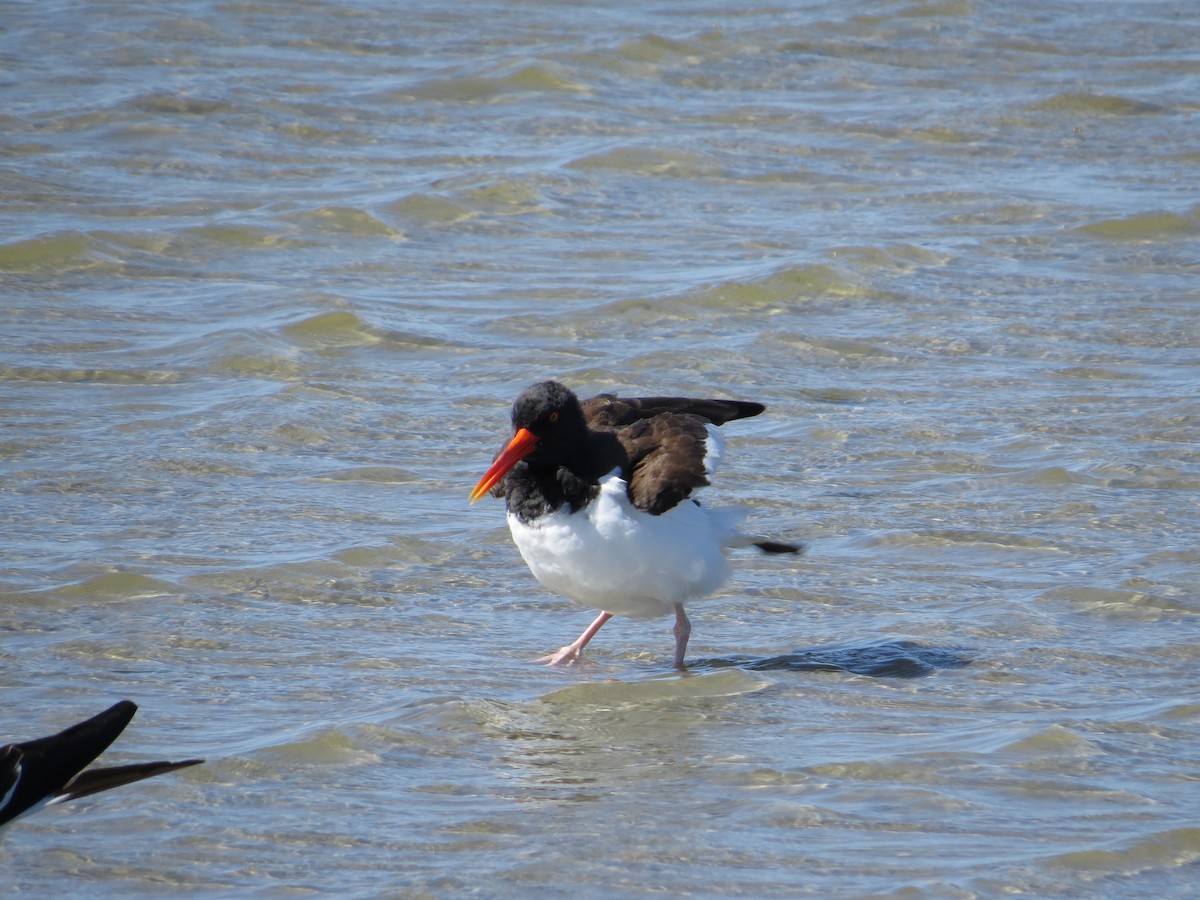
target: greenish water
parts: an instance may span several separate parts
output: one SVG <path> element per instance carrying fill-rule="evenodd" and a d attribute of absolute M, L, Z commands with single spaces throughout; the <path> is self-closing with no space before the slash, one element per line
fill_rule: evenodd
<path fill-rule="evenodd" d="M 838 5 L 285 3 L 11 4 L 0 26 L 0 522 L 0 741 L 45 735 L 127 696 L 142 709 L 108 760 L 207 757 L 206 766 L 37 814 L 6 830 L 0 860 L 9 887 L 26 893 L 409 896 L 643 896 L 1191 896 L 1200 846 L 1196 817 L 1200 322 L 1196 123 L 1200 24 L 1176 3 L 873 2 Z M 743 554 L 725 591 L 692 607 L 691 669 L 672 672 L 670 622 L 609 622 L 579 667 L 551 671 L 530 662 L 573 638 L 593 614 L 542 591 L 518 559 L 497 504 L 465 500 L 507 433 L 508 405 L 523 385 L 549 376 L 588 392 L 730 396 L 767 403 L 766 415 L 734 424 L 714 501 L 752 504 L 761 531 L 807 545 L 799 560 Z"/>

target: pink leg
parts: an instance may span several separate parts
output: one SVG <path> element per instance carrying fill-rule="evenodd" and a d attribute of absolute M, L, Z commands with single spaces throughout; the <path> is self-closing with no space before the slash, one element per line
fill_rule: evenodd
<path fill-rule="evenodd" d="M 691 624 L 685 613 L 682 603 L 675 603 L 674 607 L 676 616 L 676 621 L 673 631 L 676 641 L 674 660 L 674 667 L 679 668 L 684 668 L 684 658 L 688 641 L 691 631 Z"/>
<path fill-rule="evenodd" d="M 612 617 L 612 613 L 602 612 L 575 641 L 551 655 L 537 659 L 536 662 L 544 662 L 548 665 L 556 665 L 573 662 L 577 659 L 584 648 L 604 624 Z"/>

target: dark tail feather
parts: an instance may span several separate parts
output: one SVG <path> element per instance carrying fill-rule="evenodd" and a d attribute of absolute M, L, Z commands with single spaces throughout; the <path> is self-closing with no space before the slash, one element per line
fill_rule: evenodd
<path fill-rule="evenodd" d="M 781 542 L 769 541 L 761 541 L 754 544 L 765 553 L 776 554 L 786 553 L 799 554 L 803 552 L 804 548 L 802 544 L 790 544 Z"/>

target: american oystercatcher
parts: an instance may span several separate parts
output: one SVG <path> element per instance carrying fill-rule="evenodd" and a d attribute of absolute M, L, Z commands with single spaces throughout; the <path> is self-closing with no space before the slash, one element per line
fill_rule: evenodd
<path fill-rule="evenodd" d="M 682 668 L 691 627 L 682 603 L 711 594 L 729 578 L 726 549 L 754 545 L 770 553 L 797 553 L 801 547 L 744 535 L 737 528 L 748 510 L 704 507 L 690 497 L 694 489 L 707 485 L 721 458 L 723 441 L 717 426 L 732 420 L 759 415 L 766 407 L 755 402 L 658 397 L 627 399 L 605 394 L 582 402 L 564 385 L 550 380 L 529 386 L 517 397 L 512 410 L 513 436 L 469 496 L 473 503 L 490 491 L 506 499 L 508 524 L 520 552 L 536 579 L 546 587 L 602 611 L 577 640 L 540 661 L 556 664 L 574 661 L 593 636 L 614 615 L 649 618 L 675 613 L 675 667 Z"/>
<path fill-rule="evenodd" d="M 91 718 L 50 736 L 25 742 L 0 746 L 0 827 L 24 814 L 48 805 L 75 799 L 146 778 L 204 762 L 201 758 L 172 763 L 163 761 L 83 770 L 119 736 L 138 709 L 133 702 L 126 700 Z"/>

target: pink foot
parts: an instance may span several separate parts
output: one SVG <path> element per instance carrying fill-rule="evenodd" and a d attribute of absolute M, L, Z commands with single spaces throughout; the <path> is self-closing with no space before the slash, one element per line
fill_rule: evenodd
<path fill-rule="evenodd" d="M 543 663 L 548 666 L 569 665 L 575 663 L 580 658 L 580 650 L 572 644 L 565 646 L 555 653 L 535 659 L 534 662 Z"/>
<path fill-rule="evenodd" d="M 569 664 L 577 661 L 582 651 L 591 639 L 613 615 L 607 612 L 602 612 L 577 639 L 569 645 L 565 646 L 555 653 L 535 660 L 551 666 Z"/>

